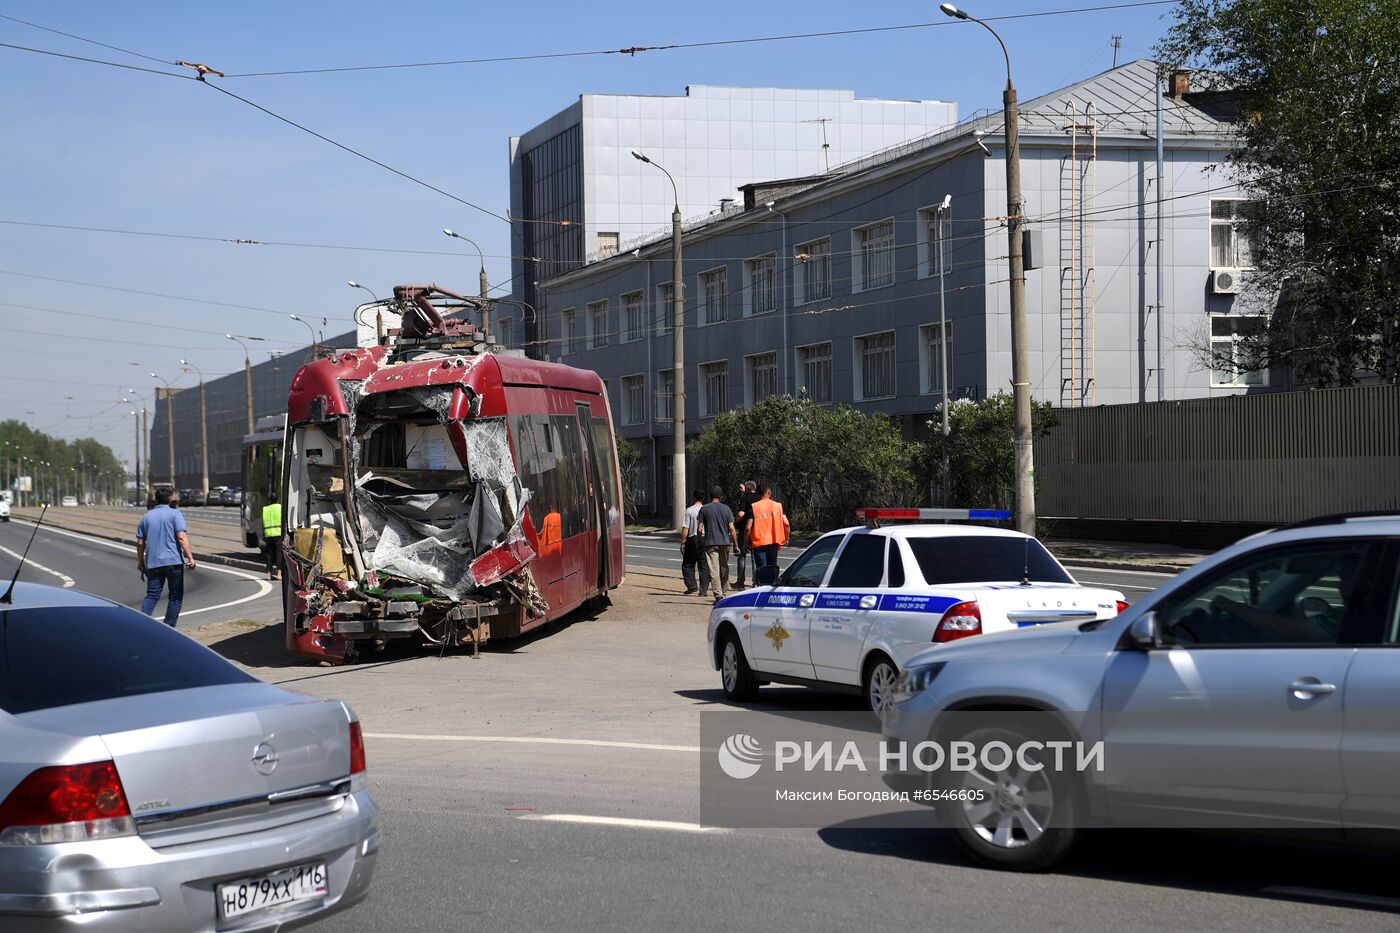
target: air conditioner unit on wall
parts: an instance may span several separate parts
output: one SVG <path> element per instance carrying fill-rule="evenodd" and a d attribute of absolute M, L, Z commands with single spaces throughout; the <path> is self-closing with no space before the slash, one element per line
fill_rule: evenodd
<path fill-rule="evenodd" d="M 1240 292 L 1241 270 L 1233 268 L 1217 268 L 1211 270 L 1211 276 L 1210 281 L 1212 294 L 1236 294 Z"/>

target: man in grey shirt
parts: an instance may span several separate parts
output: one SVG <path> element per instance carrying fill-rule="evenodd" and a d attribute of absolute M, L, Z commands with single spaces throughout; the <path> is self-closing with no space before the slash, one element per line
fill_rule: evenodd
<path fill-rule="evenodd" d="M 734 515 L 730 507 L 721 501 L 723 493 L 722 487 L 714 486 L 711 490 L 711 501 L 701 507 L 698 517 L 711 581 L 715 586 L 715 600 L 725 598 L 728 584 L 730 551 L 732 546 L 737 546 L 737 537 L 734 522 Z M 702 596 L 706 595 L 702 584 Z"/>

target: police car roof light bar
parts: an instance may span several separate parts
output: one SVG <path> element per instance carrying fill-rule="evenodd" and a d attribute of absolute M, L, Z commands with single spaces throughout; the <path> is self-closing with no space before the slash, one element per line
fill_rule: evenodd
<path fill-rule="evenodd" d="M 861 508 L 856 510 L 857 517 L 864 520 L 868 527 L 878 527 L 881 521 L 997 521 L 1010 519 L 1012 515 L 1011 511 L 986 509 L 920 508 Z"/>

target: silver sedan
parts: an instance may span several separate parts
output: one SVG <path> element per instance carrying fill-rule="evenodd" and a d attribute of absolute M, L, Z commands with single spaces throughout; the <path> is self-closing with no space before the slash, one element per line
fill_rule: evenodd
<path fill-rule="evenodd" d="M 0 605 L 0 927 L 9 933 L 74 929 L 139 931 L 274 930 L 352 906 L 367 895 L 381 839 L 378 808 L 365 785 L 365 753 L 359 721 L 344 703 L 295 695 L 256 680 L 187 636 L 125 607 L 72 591 L 19 583 L 9 604 Z"/>

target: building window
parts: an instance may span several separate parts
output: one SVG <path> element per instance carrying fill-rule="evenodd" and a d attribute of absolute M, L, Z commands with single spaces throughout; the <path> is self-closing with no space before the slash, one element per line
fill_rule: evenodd
<path fill-rule="evenodd" d="M 952 323 L 948 322 L 944 333 L 940 335 L 940 326 L 936 324 L 926 325 L 920 328 L 921 371 L 922 377 L 921 393 L 940 395 L 942 391 L 942 368 L 945 358 L 948 363 L 948 389 L 951 399 L 955 390 L 952 373 L 953 336 Z"/>
<path fill-rule="evenodd" d="M 942 213 L 937 206 L 919 210 L 917 236 L 917 259 L 920 279 L 939 276 L 947 250 L 946 241 L 948 237 L 946 221 L 939 221 Z"/>
<path fill-rule="evenodd" d="M 578 340 L 576 311 L 573 307 L 561 311 L 562 326 L 563 352 L 568 353 L 574 353 L 578 351 Z"/>
<path fill-rule="evenodd" d="M 1211 268 L 1252 268 L 1253 264 L 1250 237 L 1246 227 L 1254 208 L 1253 203 L 1243 199 L 1212 199 L 1210 227 L 1211 237 Z"/>
<path fill-rule="evenodd" d="M 590 348 L 600 348 L 608 346 L 609 341 L 608 324 L 608 301 L 606 299 L 592 303 L 587 306 L 589 326 Z"/>
<path fill-rule="evenodd" d="M 655 332 L 659 335 L 670 334 L 673 328 L 674 307 L 673 309 L 674 293 L 672 283 L 668 282 L 657 285 L 656 320 Z"/>
<path fill-rule="evenodd" d="M 645 421 L 645 377 L 642 373 L 623 377 L 622 383 L 623 387 L 623 423 L 629 425 L 640 424 Z"/>
<path fill-rule="evenodd" d="M 764 314 L 776 310 L 776 254 L 764 256 L 744 262 L 745 284 L 745 314 L 750 315 Z"/>
<path fill-rule="evenodd" d="M 1265 336 L 1265 323 L 1262 317 L 1211 317 L 1211 351 L 1212 359 L 1211 386 L 1236 387 L 1265 385 L 1267 379 L 1267 369 L 1256 366 L 1257 352 L 1254 345 Z"/>
<path fill-rule="evenodd" d="M 728 407 L 727 399 L 728 361 L 719 361 L 700 365 L 699 370 L 702 391 L 701 396 L 702 407 L 700 413 L 701 417 L 712 417 L 726 411 Z"/>
<path fill-rule="evenodd" d="M 795 300 L 797 304 L 827 299 L 831 297 L 830 238 L 799 244 L 796 249 L 795 260 L 799 265 L 795 279 Z"/>
<path fill-rule="evenodd" d="M 746 385 L 747 393 L 747 402 L 750 407 L 766 398 L 777 394 L 777 354 L 772 352 L 745 357 L 747 375 Z"/>
<path fill-rule="evenodd" d="M 645 329 L 644 316 L 645 312 L 644 293 L 639 290 L 622 296 L 625 324 L 625 341 L 640 341 L 644 335 Z"/>
<path fill-rule="evenodd" d="M 805 392 L 807 398 L 817 404 L 829 404 L 832 400 L 832 344 L 828 342 L 797 348 L 798 369 L 801 380 L 800 391 Z"/>
<path fill-rule="evenodd" d="M 597 232 L 597 252 L 600 257 L 606 257 L 617 253 L 619 242 L 619 234 L 616 232 Z"/>
<path fill-rule="evenodd" d="M 854 262 L 853 291 L 864 291 L 891 285 L 895 280 L 894 250 L 895 240 L 893 219 L 854 230 L 852 236 L 852 246 Z"/>
<path fill-rule="evenodd" d="M 655 420 L 659 422 L 669 422 L 673 421 L 674 401 L 674 369 L 668 369 L 657 371 L 657 388 L 655 398 Z"/>
<path fill-rule="evenodd" d="M 882 333 L 856 338 L 856 363 L 857 369 L 855 382 L 859 392 L 858 400 L 867 400 L 892 397 L 896 394 L 895 337 L 893 330 Z"/>
<path fill-rule="evenodd" d="M 721 267 L 700 274 L 700 304 L 701 308 L 700 323 L 704 325 L 726 321 L 727 283 L 727 267 Z"/>

